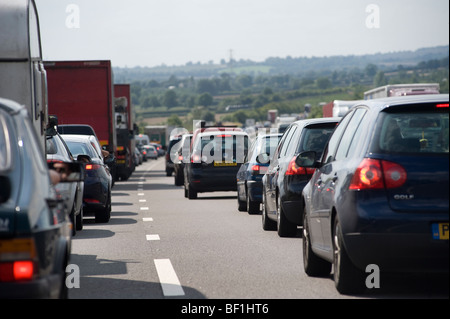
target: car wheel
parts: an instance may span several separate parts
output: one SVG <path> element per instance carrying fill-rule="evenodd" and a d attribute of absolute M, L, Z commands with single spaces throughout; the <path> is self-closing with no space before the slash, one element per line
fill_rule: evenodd
<path fill-rule="evenodd" d="M 246 209 L 249 214 L 256 214 L 260 212 L 259 208 L 260 208 L 259 202 L 252 201 L 247 190 L 246 201 Z"/>
<path fill-rule="evenodd" d="M 334 270 L 334 278 L 336 289 L 343 294 L 350 294 L 359 293 L 363 291 L 365 287 L 364 273 L 353 264 L 349 258 L 343 243 L 341 227 L 337 215 L 334 224 L 333 242 L 334 260 L 333 264 Z"/>
<path fill-rule="evenodd" d="M 263 189 L 262 198 L 263 196 L 262 203 L 262 228 L 265 230 L 275 230 L 276 228 L 276 223 L 272 220 L 269 219 L 267 215 L 266 201 L 265 198 L 265 192 Z"/>
<path fill-rule="evenodd" d="M 81 206 L 80 211 L 76 218 L 76 229 L 77 231 L 81 231 L 83 228 L 83 206 L 82 208 Z"/>
<path fill-rule="evenodd" d="M 240 200 L 239 195 L 239 187 L 237 187 L 237 197 L 238 207 L 238 211 L 247 211 L 247 203 L 244 201 Z"/>
<path fill-rule="evenodd" d="M 316 276 L 320 277 L 329 275 L 331 271 L 332 265 L 331 263 L 322 259 L 315 255 L 311 248 L 311 243 L 310 239 L 309 226 L 307 220 L 306 211 L 304 207 L 303 218 L 303 230 L 302 234 L 303 240 L 302 238 L 303 244 L 303 261 L 304 269 L 305 273 L 309 276 Z"/>
<path fill-rule="evenodd" d="M 174 182 L 175 186 L 179 186 L 183 185 L 183 175 L 178 172 L 176 172 L 174 176 Z"/>
<path fill-rule="evenodd" d="M 95 215 L 95 222 L 98 223 L 105 223 L 109 222 L 111 213 L 111 192 L 109 192 L 107 201 L 104 208 L 103 209 L 96 212 Z"/>
<path fill-rule="evenodd" d="M 277 231 L 279 236 L 282 237 L 292 237 L 296 235 L 297 230 L 297 226 L 296 224 L 289 221 L 285 215 L 283 210 L 282 207 L 279 196 L 278 195 L 277 202 Z"/>
<path fill-rule="evenodd" d="M 194 190 L 190 183 L 188 183 L 188 198 L 191 199 L 197 199 L 197 191 Z"/>

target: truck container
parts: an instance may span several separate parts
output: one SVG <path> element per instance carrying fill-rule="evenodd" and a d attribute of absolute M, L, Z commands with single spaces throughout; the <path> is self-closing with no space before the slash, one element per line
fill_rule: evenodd
<path fill-rule="evenodd" d="M 42 53 L 38 12 L 34 0 L 0 0 L 0 97 L 13 100 L 26 107 L 35 129 L 39 138 L 39 145 L 41 146 L 43 154 L 45 154 L 45 132 L 48 121 L 47 90 L 46 72 L 42 60 Z"/>
<path fill-rule="evenodd" d="M 115 117 L 117 140 L 117 146 L 116 177 L 126 181 L 135 169 L 135 164 L 134 160 L 136 143 L 135 138 L 135 128 L 137 127 L 134 123 L 134 111 L 131 103 L 130 84 L 114 84 L 115 110 Z"/>
<path fill-rule="evenodd" d="M 58 124 L 87 124 L 93 127 L 102 147 L 111 153 L 116 154 L 116 136 L 114 110 L 113 75 L 110 61 L 45 61 L 44 65 L 47 72 L 48 86 L 48 107 L 49 113 L 58 117 Z"/>
<path fill-rule="evenodd" d="M 150 141 L 150 143 L 156 143 L 161 145 L 164 149 L 167 147 L 170 135 L 170 128 L 166 125 L 149 125 L 144 127 L 144 133 L 149 137 Z"/>
<path fill-rule="evenodd" d="M 397 96 L 417 95 L 430 94 L 439 94 L 440 90 L 440 86 L 439 83 L 416 83 L 412 84 L 401 84 L 387 85 L 375 88 L 368 91 L 364 92 L 364 100 L 374 99 L 379 98 Z"/>
<path fill-rule="evenodd" d="M 323 106 L 323 117 L 343 117 L 347 112 L 350 109 L 360 101 L 356 100 L 332 100 L 334 101 L 328 103 Z"/>

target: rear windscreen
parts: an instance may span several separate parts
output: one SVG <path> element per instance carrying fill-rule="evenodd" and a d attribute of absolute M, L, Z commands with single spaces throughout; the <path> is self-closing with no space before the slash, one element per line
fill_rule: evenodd
<path fill-rule="evenodd" d="M 400 153 L 449 153 L 449 113 L 433 110 L 429 111 L 392 113 L 383 113 L 381 117 L 382 120 L 379 125 L 379 138 L 376 145 L 381 152 Z"/>

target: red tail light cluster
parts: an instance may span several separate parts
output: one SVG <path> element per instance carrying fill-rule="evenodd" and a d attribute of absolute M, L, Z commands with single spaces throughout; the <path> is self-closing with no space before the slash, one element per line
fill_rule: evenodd
<path fill-rule="evenodd" d="M 100 165 L 98 164 L 86 164 L 85 166 L 85 170 L 89 171 L 90 170 L 95 170 L 100 168 Z"/>
<path fill-rule="evenodd" d="M 349 189 L 357 190 L 364 189 L 378 189 L 387 188 L 387 189 L 399 187 L 405 183 L 407 176 L 405 169 L 401 165 L 388 161 L 365 158 L 360 164 L 356 170 L 351 182 Z"/>
<path fill-rule="evenodd" d="M 296 157 L 293 157 L 290 162 L 289 162 L 287 171 L 286 171 L 285 175 L 312 175 L 316 169 L 312 168 L 299 167 L 295 162 Z"/>
<path fill-rule="evenodd" d="M 0 282 L 27 281 L 32 280 L 36 271 L 35 266 L 35 259 L 37 255 L 36 253 L 34 241 L 32 238 L 19 238 L 21 239 L 4 240 L 0 245 Z"/>

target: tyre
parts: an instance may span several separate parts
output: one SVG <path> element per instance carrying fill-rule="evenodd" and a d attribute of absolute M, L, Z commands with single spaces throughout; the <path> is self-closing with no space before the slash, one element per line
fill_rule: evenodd
<path fill-rule="evenodd" d="M 334 270 L 334 278 L 336 289 L 342 294 L 350 294 L 361 293 L 365 288 L 365 283 L 364 272 L 356 267 L 351 261 L 346 251 L 343 241 L 340 223 L 337 216 L 336 216 L 334 224 L 333 241 L 334 260 L 333 264 Z"/>
<path fill-rule="evenodd" d="M 104 208 L 103 209 L 96 212 L 95 215 L 95 222 L 98 223 L 105 223 L 109 222 L 111 213 L 111 192 L 109 192 L 107 201 Z"/>
<path fill-rule="evenodd" d="M 309 276 L 317 277 L 321 277 L 329 275 L 331 271 L 332 265 L 331 263 L 322 259 L 315 255 L 311 248 L 311 243 L 310 239 L 309 226 L 307 222 L 306 211 L 304 208 L 303 217 L 303 228 L 302 237 L 303 245 L 303 261 L 304 269 L 305 273 Z"/>
<path fill-rule="evenodd" d="M 262 228 L 265 230 L 276 230 L 276 222 L 273 221 L 268 218 L 267 213 L 265 197 L 265 192 L 263 189 L 263 195 L 262 193 L 263 198 L 262 203 Z"/>
<path fill-rule="evenodd" d="M 246 209 L 249 214 L 258 214 L 260 211 L 260 206 L 259 202 L 252 201 L 247 190 L 246 201 Z"/>
<path fill-rule="evenodd" d="M 81 206 L 80 211 L 76 218 L 76 229 L 77 231 L 81 231 L 83 228 L 83 206 L 82 208 Z"/>
<path fill-rule="evenodd" d="M 197 196 L 197 191 L 193 189 L 193 188 L 189 182 L 188 184 L 188 198 L 191 199 L 197 199 L 198 195 Z"/>
<path fill-rule="evenodd" d="M 239 193 L 238 191 L 237 197 L 238 207 L 238 211 L 244 212 L 242 211 L 247 211 L 247 203 L 239 199 Z"/>
<path fill-rule="evenodd" d="M 296 235 L 297 230 L 297 226 L 296 224 L 289 221 L 285 215 L 283 210 L 282 207 L 279 196 L 278 195 L 277 202 L 277 231 L 279 236 L 282 237 L 292 237 Z"/>

